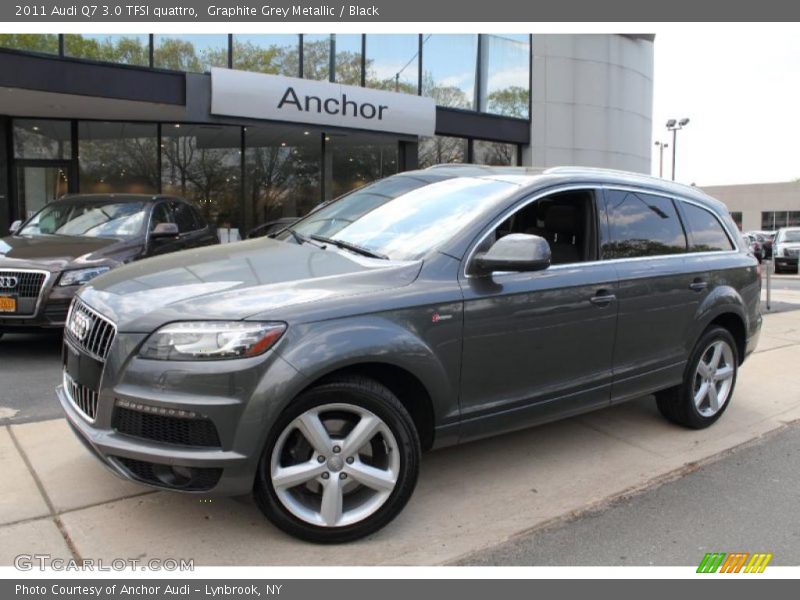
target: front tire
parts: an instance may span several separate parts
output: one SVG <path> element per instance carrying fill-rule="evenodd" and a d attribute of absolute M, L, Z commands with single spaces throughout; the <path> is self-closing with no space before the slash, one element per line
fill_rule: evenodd
<path fill-rule="evenodd" d="M 709 426 L 719 419 L 729 405 L 734 391 L 738 370 L 739 358 L 735 340 L 727 329 L 717 326 L 713 326 L 706 330 L 697 343 L 691 355 L 685 371 L 683 384 L 657 393 L 656 400 L 659 411 L 670 421 L 692 429 L 701 429 Z"/>
<path fill-rule="evenodd" d="M 254 486 L 254 495 L 259 508 L 273 524 L 293 536 L 316 543 L 345 543 L 371 534 L 388 524 L 406 505 L 416 484 L 421 451 L 418 435 L 410 415 L 392 392 L 369 378 L 350 376 L 327 381 L 302 393 L 279 418 L 270 432 L 258 469 Z"/>

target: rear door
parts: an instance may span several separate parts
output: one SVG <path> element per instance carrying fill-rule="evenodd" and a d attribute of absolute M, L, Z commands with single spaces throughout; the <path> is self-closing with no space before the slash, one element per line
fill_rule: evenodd
<path fill-rule="evenodd" d="M 640 189 L 605 188 L 605 216 L 608 222 L 607 237 L 601 241 L 601 259 L 614 265 L 619 279 L 617 294 L 619 314 L 613 358 L 614 381 L 611 393 L 612 402 L 633 398 L 680 382 L 687 357 L 686 340 L 705 289 L 687 270 L 687 235 L 674 200 L 667 196 Z"/>

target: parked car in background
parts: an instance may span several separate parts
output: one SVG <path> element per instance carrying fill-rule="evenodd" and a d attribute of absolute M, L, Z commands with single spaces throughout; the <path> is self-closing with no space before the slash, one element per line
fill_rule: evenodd
<path fill-rule="evenodd" d="M 745 243 L 753 255 L 761 262 L 765 258 L 764 254 L 763 237 L 761 237 L 751 233 L 742 234 L 742 238 Z"/>
<path fill-rule="evenodd" d="M 284 229 L 298 220 L 298 217 L 285 217 L 264 223 L 254 228 L 248 232 L 247 237 L 249 239 L 261 237 L 267 237 L 276 233 Z"/>
<path fill-rule="evenodd" d="M 107 194 L 69 195 L 48 204 L 25 222 L 17 222 L 12 225 L 10 236 L 0 239 L 0 333 L 35 331 L 44 328 L 59 328 L 64 325 L 69 304 L 77 289 L 97 276 L 123 264 L 147 257 L 218 243 L 215 233 L 197 209 L 181 198 L 158 195 Z"/>
<path fill-rule="evenodd" d="M 314 542 L 343 542 L 366 536 L 392 521 L 411 497 L 418 475 L 421 451 L 511 431 L 654 394 L 659 410 L 669 421 L 698 430 L 714 423 L 731 403 L 738 369 L 757 344 L 761 323 L 759 270 L 724 205 L 694 188 L 640 175 L 581 168 L 533 170 L 462 165 L 405 172 L 365 186 L 309 214 L 276 236 L 152 259 L 107 273 L 83 286 L 74 301 L 64 339 L 63 384 L 56 393 L 73 430 L 101 461 L 122 477 L 160 489 L 236 496 L 253 491 L 260 510 L 283 531 Z M 464 486 L 482 480 L 475 464 L 463 464 Z"/>
<path fill-rule="evenodd" d="M 761 244 L 764 261 L 772 258 L 772 253 L 773 241 L 777 231 L 751 231 L 746 233 L 746 235 L 754 237 Z"/>
<path fill-rule="evenodd" d="M 798 273 L 798 259 L 800 256 L 800 227 L 789 227 L 779 229 L 776 235 L 773 245 L 775 268 L 775 273 L 787 272 Z"/>

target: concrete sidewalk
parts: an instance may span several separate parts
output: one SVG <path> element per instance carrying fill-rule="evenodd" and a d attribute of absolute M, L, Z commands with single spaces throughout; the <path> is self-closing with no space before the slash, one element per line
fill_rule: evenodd
<path fill-rule="evenodd" d="M 689 431 L 666 423 L 648 398 L 557 423 L 430 454 L 424 457 L 420 482 L 410 504 L 395 522 L 369 539 L 343 546 L 325 547 L 298 542 L 273 528 L 260 514 L 250 499 L 209 499 L 154 491 L 118 480 L 97 463 L 74 438 L 63 419 L 0 428 L 0 470 L 6 477 L 0 496 L 0 564 L 9 565 L 17 554 L 49 553 L 54 556 L 84 558 L 193 558 L 196 565 L 437 564 L 449 562 L 520 534 L 689 472 L 702 462 L 800 418 L 800 309 L 767 315 L 758 350 L 741 370 L 735 396 L 725 416 L 708 431 Z"/>

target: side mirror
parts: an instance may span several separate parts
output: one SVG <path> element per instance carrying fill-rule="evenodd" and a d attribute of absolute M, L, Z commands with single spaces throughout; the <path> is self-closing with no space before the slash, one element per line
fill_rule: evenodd
<path fill-rule="evenodd" d="M 543 270 L 550 266 L 551 258 L 551 251 L 548 242 L 543 238 L 535 235 L 525 234 L 509 234 L 496 241 L 487 251 L 474 255 L 471 267 L 472 273 L 478 276 L 488 276 L 495 272 L 526 272 Z"/>
<path fill-rule="evenodd" d="M 9 233 L 14 234 L 19 230 L 22 224 L 22 220 L 15 220 L 11 225 L 9 229 Z"/>
<path fill-rule="evenodd" d="M 176 238 L 179 234 L 178 226 L 174 223 L 158 223 L 150 234 L 150 239 L 152 240 L 170 238 Z"/>

